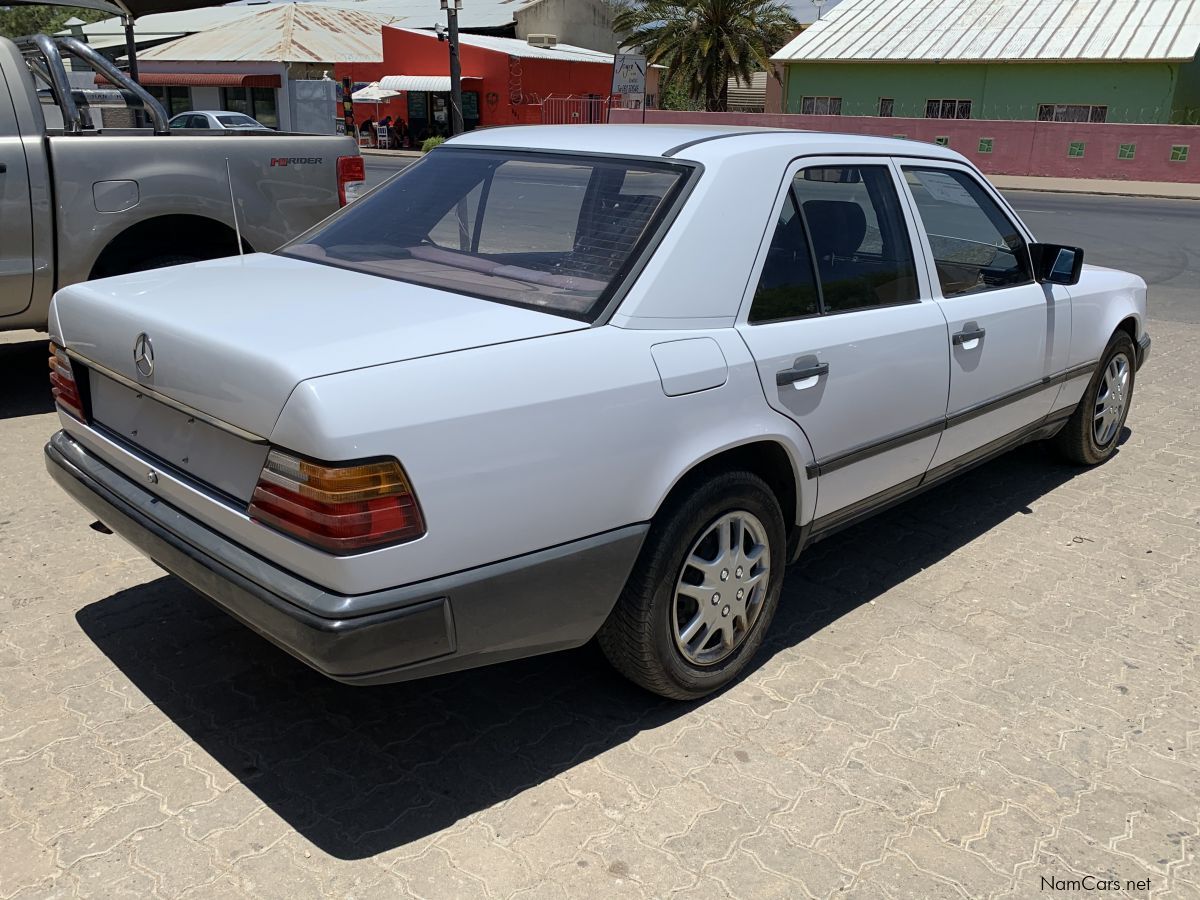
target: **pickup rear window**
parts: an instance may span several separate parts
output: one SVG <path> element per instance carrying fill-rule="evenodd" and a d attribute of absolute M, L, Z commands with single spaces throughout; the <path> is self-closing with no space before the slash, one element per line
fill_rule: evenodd
<path fill-rule="evenodd" d="M 335 218 L 281 251 L 286 255 L 590 321 L 595 320 L 660 223 L 691 169 L 676 164 L 614 158 L 446 148 L 433 152 L 368 197 L 349 206 Z"/>

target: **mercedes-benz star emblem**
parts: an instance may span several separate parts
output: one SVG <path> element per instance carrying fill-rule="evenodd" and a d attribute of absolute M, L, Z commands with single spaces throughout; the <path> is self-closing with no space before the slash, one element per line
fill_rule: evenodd
<path fill-rule="evenodd" d="M 134 362 L 138 373 L 143 377 L 148 377 L 152 375 L 154 367 L 154 352 L 152 343 L 147 334 L 143 332 L 138 335 L 135 341 L 133 353 Z"/>

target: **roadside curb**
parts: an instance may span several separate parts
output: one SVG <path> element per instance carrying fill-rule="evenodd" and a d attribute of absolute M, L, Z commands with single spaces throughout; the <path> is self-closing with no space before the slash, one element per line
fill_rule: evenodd
<path fill-rule="evenodd" d="M 1084 194 L 1095 196 L 1115 196 L 1137 198 L 1200 201 L 1200 184 L 1099 180 L 1042 178 L 1030 176 L 995 175 L 989 174 L 988 179 L 997 189 L 1052 193 Z"/>

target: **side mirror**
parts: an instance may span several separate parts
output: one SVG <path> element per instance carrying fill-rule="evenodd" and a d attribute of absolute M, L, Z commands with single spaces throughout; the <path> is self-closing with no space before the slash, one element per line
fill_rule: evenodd
<path fill-rule="evenodd" d="M 1035 243 L 1029 246 L 1035 278 L 1039 282 L 1066 285 L 1075 285 L 1080 279 L 1084 255 L 1082 248 L 1053 244 Z"/>

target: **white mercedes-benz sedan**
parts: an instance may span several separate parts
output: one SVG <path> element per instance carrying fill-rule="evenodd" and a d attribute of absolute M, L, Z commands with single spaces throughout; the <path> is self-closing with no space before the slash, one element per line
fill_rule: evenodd
<path fill-rule="evenodd" d="M 359 684 L 404 680 L 580 645 L 595 637 L 616 668 L 646 689 L 674 698 L 696 698 L 730 683 L 757 652 L 778 605 L 785 568 L 814 541 L 1020 443 L 1047 438 L 1080 465 L 1106 461 L 1119 445 L 1138 369 L 1148 354 L 1145 282 L 1132 274 L 1084 265 L 1081 249 L 1039 242 L 987 180 L 959 154 L 929 144 L 837 134 L 727 128 L 580 125 L 491 129 L 456 138 L 278 252 L 206 262 L 74 285 L 58 293 L 51 312 L 50 376 L 63 427 L 45 448 L 49 471 L 85 508 L 155 561 L 259 633 L 332 678 Z"/>

